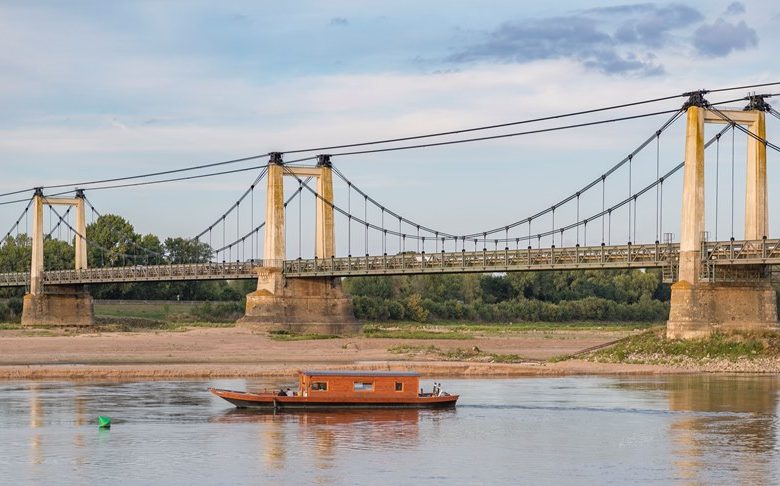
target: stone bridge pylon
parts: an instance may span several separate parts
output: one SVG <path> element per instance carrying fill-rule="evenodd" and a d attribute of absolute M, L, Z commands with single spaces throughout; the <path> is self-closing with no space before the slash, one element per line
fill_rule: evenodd
<path fill-rule="evenodd" d="M 267 176 L 266 211 L 263 267 L 258 270 L 258 289 L 247 296 L 245 315 L 238 324 L 269 330 L 288 330 L 298 332 L 340 333 L 358 331 L 361 325 L 354 318 L 351 299 L 342 291 L 340 277 L 286 278 L 282 272 L 286 256 L 285 235 L 284 176 L 303 177 L 315 177 L 317 181 L 315 244 L 315 256 L 319 259 L 332 258 L 335 252 L 332 169 L 328 155 L 320 155 L 316 167 L 284 167 L 280 153 L 273 153 L 270 159 Z"/>
<path fill-rule="evenodd" d="M 85 201 L 83 191 L 77 191 L 75 198 L 48 198 L 43 195 L 42 190 L 37 189 L 33 198 L 32 255 L 29 292 L 23 298 L 22 325 L 26 327 L 75 326 L 88 326 L 94 324 L 94 315 L 93 300 L 85 285 L 66 285 L 44 286 L 44 247 L 43 210 L 45 205 L 63 205 L 75 207 L 76 218 L 75 255 L 75 270 L 87 269 L 87 242 L 80 236 L 86 236 Z"/>
<path fill-rule="evenodd" d="M 766 140 L 765 112 L 762 108 L 763 100 L 753 100 L 745 110 L 710 110 L 705 100 L 694 93 L 687 109 L 687 119 L 678 280 L 672 287 L 670 315 L 667 324 L 667 337 L 689 339 L 707 336 L 718 330 L 776 330 L 778 325 L 776 293 L 770 282 L 769 268 L 765 265 L 732 266 L 728 268 L 706 268 L 702 252 L 705 232 L 704 137 L 705 123 L 729 124 L 733 122 L 745 126 L 755 137 L 749 136 L 747 143 L 745 218 L 744 240 L 761 240 L 767 238 L 768 220 L 766 146 L 762 140 Z"/>

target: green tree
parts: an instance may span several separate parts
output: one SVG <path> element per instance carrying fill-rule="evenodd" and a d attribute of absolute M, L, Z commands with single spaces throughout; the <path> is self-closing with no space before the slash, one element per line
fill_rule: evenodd
<path fill-rule="evenodd" d="M 175 238 L 167 238 L 164 243 L 165 254 L 169 263 L 175 264 L 192 263 L 201 263 L 209 261 L 212 257 L 212 250 L 208 244 L 179 237 Z"/>
<path fill-rule="evenodd" d="M 508 279 L 502 275 L 495 275 L 487 274 L 480 277 L 480 285 L 482 292 L 482 298 L 485 303 L 496 303 L 511 300 L 514 296 L 514 288 Z"/>
<path fill-rule="evenodd" d="M 86 235 L 91 245 L 88 245 L 88 263 L 90 267 L 107 267 L 126 266 L 136 264 L 135 259 L 126 257 L 129 255 L 136 255 L 139 251 L 140 237 L 129 222 L 120 216 L 109 214 L 100 216 L 95 222 L 87 226 Z"/>
<path fill-rule="evenodd" d="M 393 287 L 393 277 L 373 276 L 355 277 L 345 279 L 343 285 L 345 292 L 354 296 L 359 296 L 374 297 L 384 299 L 388 299 L 396 297 L 396 293 Z"/>
<path fill-rule="evenodd" d="M 144 263 L 150 265 L 158 265 L 166 263 L 165 260 L 165 249 L 159 238 L 156 235 L 148 234 L 141 237 L 138 245 L 139 247 L 139 257 L 141 257 Z"/>
<path fill-rule="evenodd" d="M 75 248 L 70 244 L 61 240 L 47 238 L 44 242 L 44 266 L 45 270 L 56 270 L 73 269 L 75 266 Z"/>
<path fill-rule="evenodd" d="M 20 234 L 16 236 L 9 236 L 4 240 L 0 246 L 0 272 L 29 272 L 31 264 L 31 239 L 25 234 Z"/>

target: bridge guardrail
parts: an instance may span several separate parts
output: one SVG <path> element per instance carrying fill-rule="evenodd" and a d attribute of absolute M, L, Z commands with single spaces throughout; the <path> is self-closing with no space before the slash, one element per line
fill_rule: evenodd
<path fill-rule="evenodd" d="M 87 281 L 104 283 L 134 281 L 187 280 L 229 279 L 252 278 L 257 276 L 257 268 L 264 266 L 259 262 L 233 262 L 213 263 L 158 265 L 100 268 L 77 270 L 66 270 L 48 271 L 44 273 L 44 284 L 75 284 Z"/>
<path fill-rule="evenodd" d="M 28 285 L 30 280 L 30 272 L 8 272 L 6 273 L 0 273 L 0 287 L 24 287 Z"/>
<path fill-rule="evenodd" d="M 399 274 L 525 271 L 530 270 L 554 270 L 628 268 L 663 268 L 665 279 L 672 278 L 679 253 L 679 245 L 670 243 L 656 244 L 527 249 L 515 249 L 427 253 L 405 253 L 393 255 L 286 260 L 254 260 L 242 262 L 211 262 L 196 264 L 158 265 L 47 271 L 44 274 L 44 285 L 66 285 L 127 282 L 245 279 L 257 278 L 261 268 L 280 268 L 288 278 L 298 277 Z M 764 265 L 780 265 L 780 239 L 764 239 L 720 242 L 706 242 L 702 244 L 703 277 L 709 278 L 725 272 L 716 272 L 709 267 Z M 29 284 L 29 273 L 25 272 L 0 273 L 0 287 L 23 287 Z"/>
<path fill-rule="evenodd" d="M 666 244 L 646 245 L 635 245 L 576 247 L 561 248 L 486 250 L 473 252 L 405 253 L 393 255 L 331 258 L 327 259 L 304 259 L 285 261 L 284 274 L 293 277 L 298 276 L 374 274 L 478 272 L 552 269 L 662 267 L 670 257 L 676 257 L 679 246 Z"/>

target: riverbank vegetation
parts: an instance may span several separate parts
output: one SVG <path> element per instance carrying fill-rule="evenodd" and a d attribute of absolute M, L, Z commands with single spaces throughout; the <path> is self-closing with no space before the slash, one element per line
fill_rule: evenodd
<path fill-rule="evenodd" d="M 362 277 L 344 279 L 344 289 L 352 296 L 356 318 L 379 321 L 411 321 L 423 323 L 437 320 L 483 322 L 559 322 L 582 321 L 653 322 L 666 320 L 668 313 L 669 287 L 661 281 L 660 273 L 655 271 L 621 270 L 599 271 L 524 272 L 505 274 L 473 274 Z"/>
<path fill-rule="evenodd" d="M 717 332 L 706 338 L 687 340 L 679 340 L 665 339 L 665 328 L 659 327 L 638 335 L 629 337 L 608 348 L 596 351 L 588 355 L 586 359 L 597 362 L 635 364 L 695 365 L 720 360 L 731 362 L 769 358 L 780 358 L 780 333 L 772 332 Z"/>
<path fill-rule="evenodd" d="M 443 361 L 469 361 L 491 363 L 505 363 L 538 362 L 541 360 L 524 358 L 516 354 L 503 354 L 483 351 L 479 347 L 475 346 L 468 348 L 458 347 L 447 349 L 442 349 L 433 345 L 402 344 L 388 348 L 389 352 L 411 358 L 419 358 L 423 357 L 427 359 L 432 358 Z"/>
<path fill-rule="evenodd" d="M 544 335 L 572 331 L 633 331 L 645 329 L 659 323 L 635 322 L 631 323 L 619 322 L 591 322 L 573 321 L 560 323 L 552 322 L 494 323 L 436 322 L 423 324 L 412 322 L 406 322 L 366 323 L 363 327 L 363 335 L 369 338 L 402 339 L 437 339 L 460 340 L 526 333 L 540 334 Z"/>

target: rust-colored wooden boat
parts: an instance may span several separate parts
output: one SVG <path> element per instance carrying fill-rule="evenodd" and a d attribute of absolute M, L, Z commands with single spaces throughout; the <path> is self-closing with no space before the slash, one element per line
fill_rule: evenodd
<path fill-rule="evenodd" d="M 211 392 L 240 408 L 254 408 L 280 410 L 354 409 L 367 408 L 439 408 L 454 407 L 459 396 L 445 393 L 436 384 L 431 392 L 424 392 L 419 386 L 419 373 L 412 372 L 330 371 L 301 371 L 299 375 L 299 390 L 281 390 L 277 392 L 266 391 L 258 393 L 209 388 Z"/>

